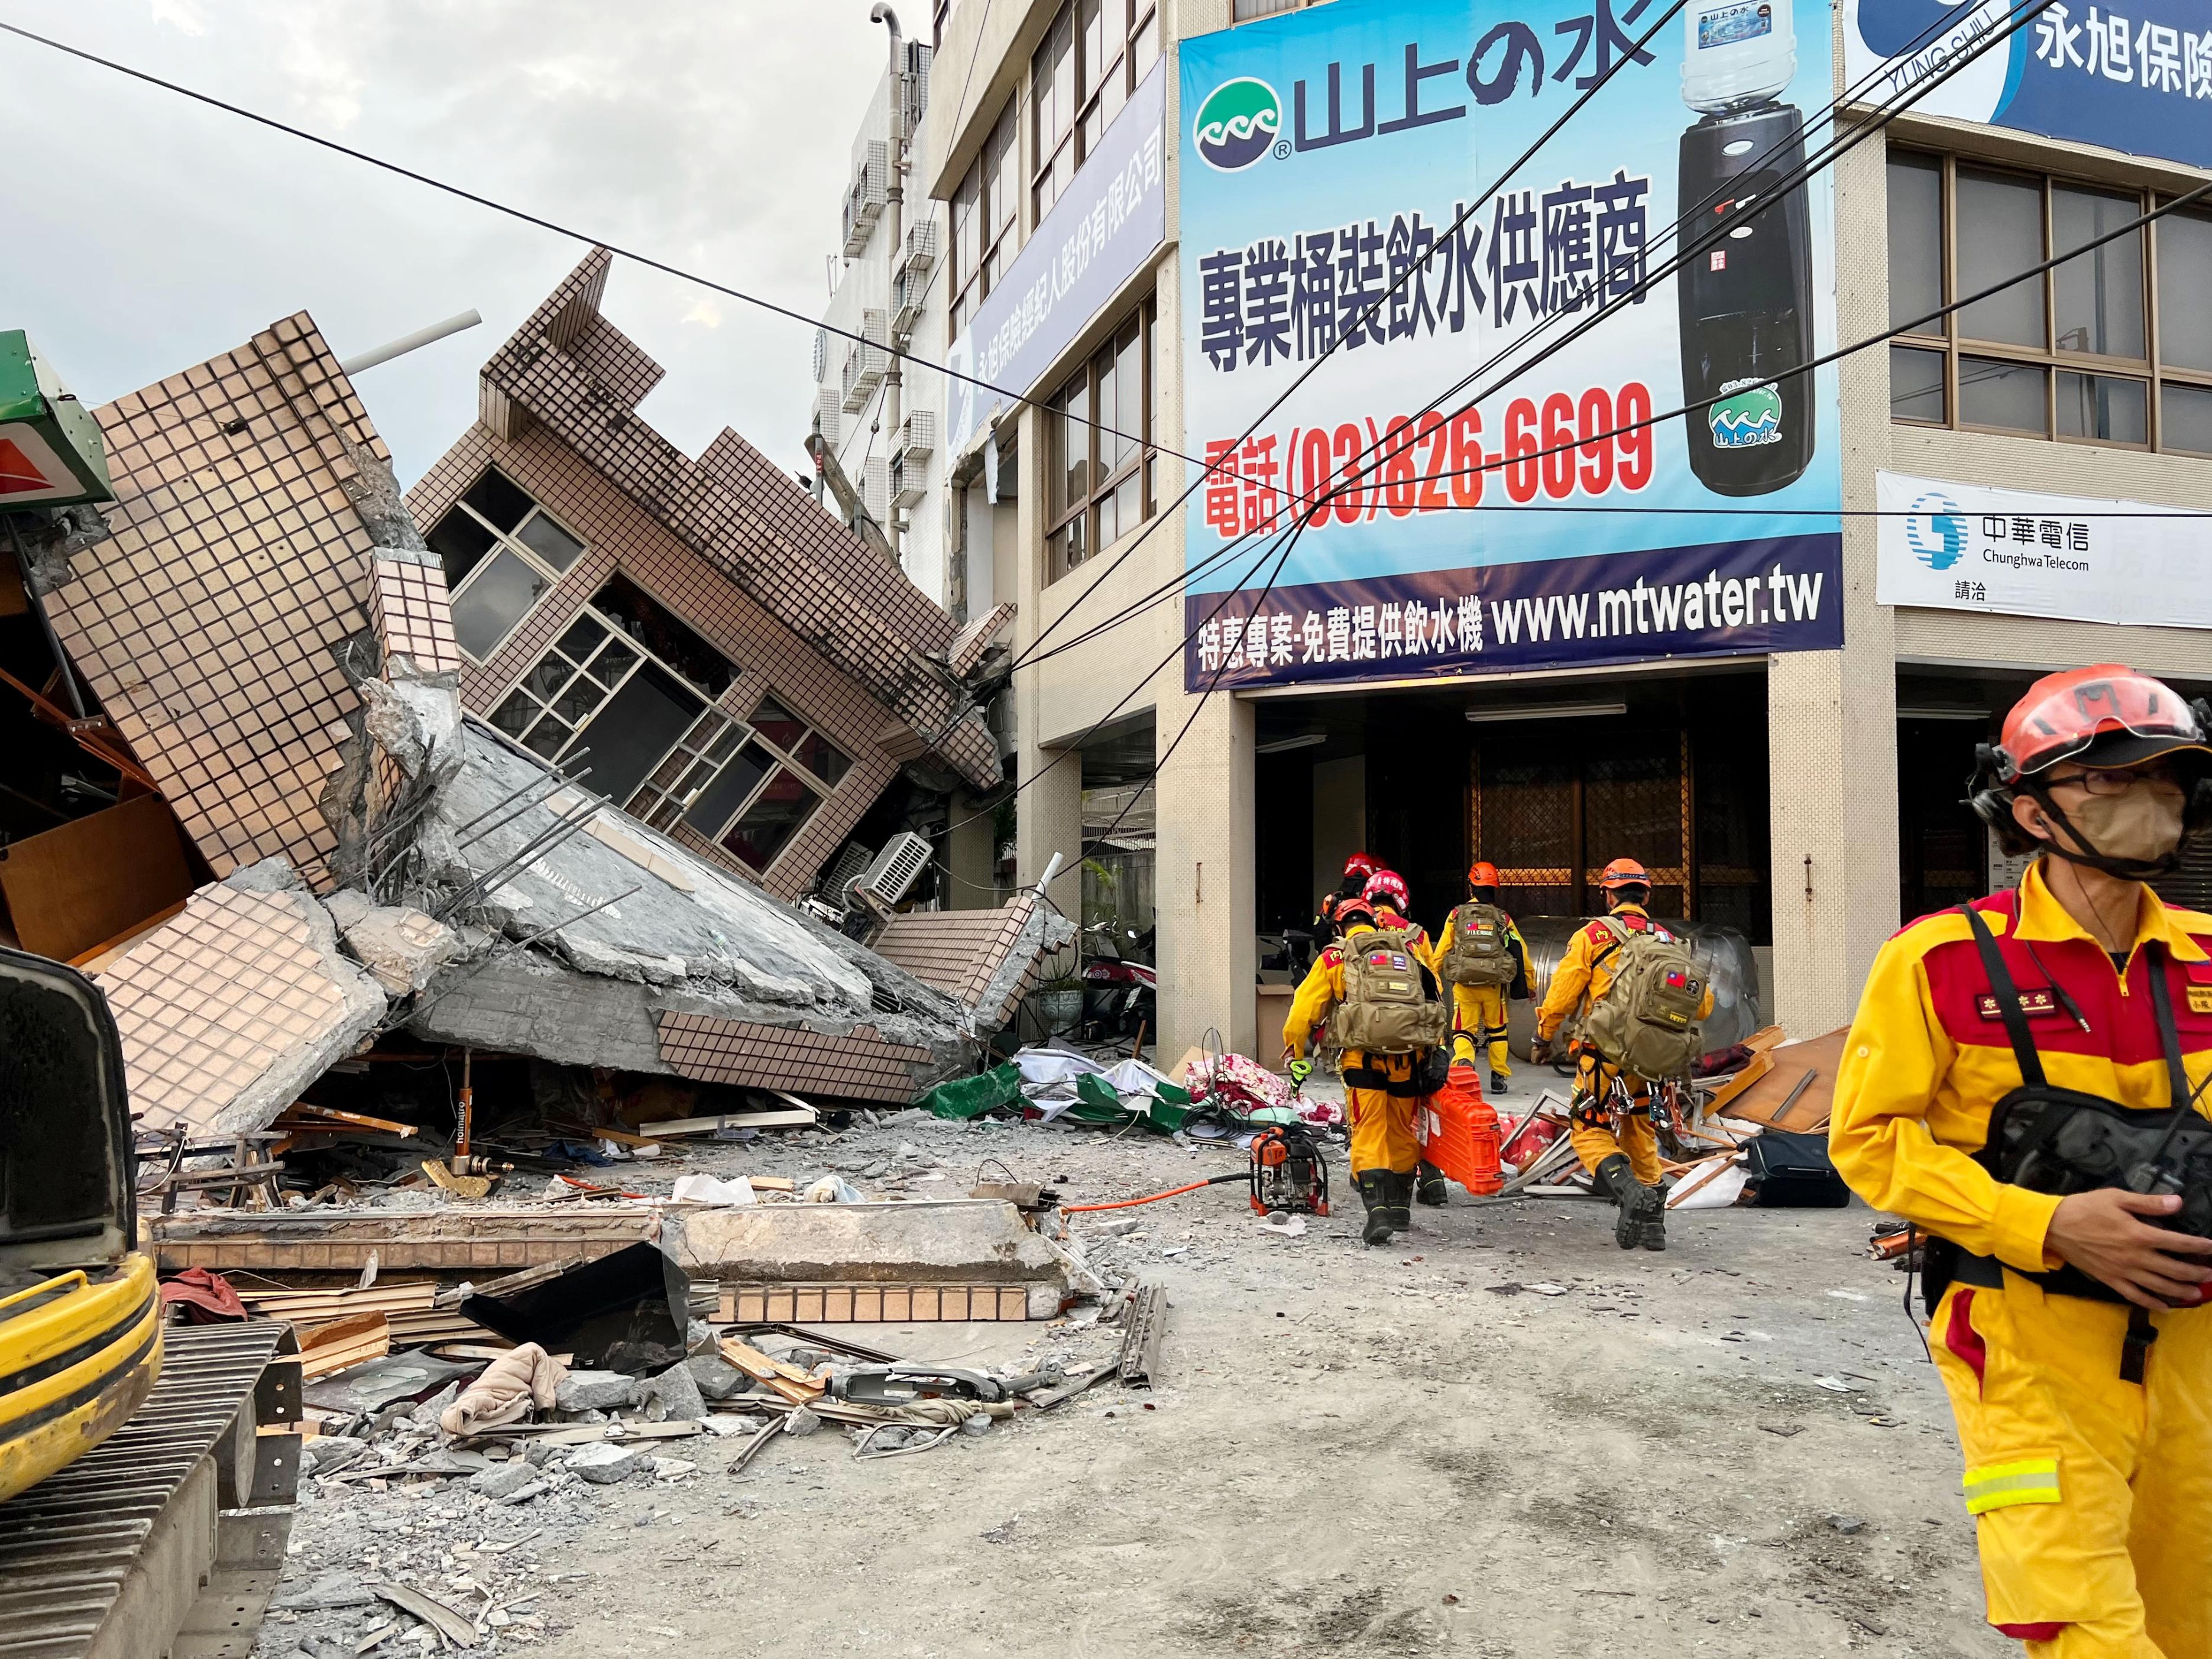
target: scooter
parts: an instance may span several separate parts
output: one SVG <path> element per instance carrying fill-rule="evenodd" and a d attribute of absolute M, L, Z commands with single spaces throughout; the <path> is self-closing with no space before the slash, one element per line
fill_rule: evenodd
<path fill-rule="evenodd" d="M 1085 932 L 1096 937 L 1096 950 L 1084 957 L 1077 973 L 1084 986 L 1083 1029 L 1095 1040 L 1134 1036 L 1140 1030 L 1157 1030 L 1157 973 L 1154 966 L 1122 954 L 1124 946 L 1132 952 L 1149 949 L 1154 933 L 1097 923 Z"/>

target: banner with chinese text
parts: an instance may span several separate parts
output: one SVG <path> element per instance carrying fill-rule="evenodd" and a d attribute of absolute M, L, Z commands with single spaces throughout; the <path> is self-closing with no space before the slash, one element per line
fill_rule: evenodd
<path fill-rule="evenodd" d="M 1638 50 L 1664 0 L 1407 0 L 1304 9 L 1182 43 L 1179 218 L 1186 450 L 1213 463 L 1186 507 L 1186 684 L 1246 687 L 1837 647 L 1841 643 L 1839 416 L 1834 368 L 1790 372 L 1835 345 L 1832 175 L 1801 179 L 1808 118 L 1832 95 L 1826 0 L 1795 5 L 1767 0 L 1694 0 Z M 1706 50 L 1764 87 L 1711 114 L 1686 102 L 1685 55 Z M 1480 195 L 1503 168 L 1614 64 L 1614 77 L 1494 196 Z M 1516 370 L 1615 301 L 1621 307 L 1531 371 Z M 1687 239 L 1702 242 L 1683 275 L 1649 283 Z"/>
<path fill-rule="evenodd" d="M 2203 0 L 2053 1 L 2018 29 L 2009 27 L 2029 9 L 2018 0 L 1970 0 L 1947 5 L 1923 0 L 1845 0 L 1845 76 L 1856 100 L 1874 105 L 1898 100 L 1983 41 L 2005 37 L 1914 103 L 1914 112 L 1988 124 L 2203 167 L 2212 167 L 2212 8 Z"/>

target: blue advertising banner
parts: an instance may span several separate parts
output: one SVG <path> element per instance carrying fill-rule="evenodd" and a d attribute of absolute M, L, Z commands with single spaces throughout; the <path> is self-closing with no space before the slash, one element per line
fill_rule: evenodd
<path fill-rule="evenodd" d="M 1187 507 L 1186 684 L 1253 686 L 1824 648 L 1840 644 L 1839 417 L 1834 369 L 1790 372 L 1835 344 L 1832 178 L 1792 185 L 1804 161 L 1803 114 L 1832 95 L 1828 0 L 1694 0 L 1647 42 L 1661 0 L 1377 0 L 1311 9 L 1182 43 L 1180 218 L 1187 447 L 1213 465 Z M 1478 197 L 1504 164 L 1616 66 L 1584 108 L 1494 194 Z M 1620 308 L 1532 369 L 1520 368 L 1613 304 Z M 1678 275 L 1651 280 L 1689 239 L 1708 240 Z"/>
<path fill-rule="evenodd" d="M 2212 8 L 2203 0 L 2122 0 L 2118 5 L 2057 0 L 1913 105 L 1915 112 L 1986 124 L 2202 167 L 2212 167 Z M 2008 28 L 2029 9 L 2020 0 L 1844 0 L 1845 74 L 1855 99 L 1874 104 L 1896 99 Z"/>
<path fill-rule="evenodd" d="M 1105 130 L 1066 190 L 980 306 L 969 331 L 947 349 L 948 367 L 987 383 L 948 378 L 948 452 L 957 453 L 996 408 L 1012 400 L 994 397 L 988 386 L 1025 395 L 1120 288 L 1147 264 L 1166 239 L 1163 125 L 1166 67 L 1157 65 Z"/>

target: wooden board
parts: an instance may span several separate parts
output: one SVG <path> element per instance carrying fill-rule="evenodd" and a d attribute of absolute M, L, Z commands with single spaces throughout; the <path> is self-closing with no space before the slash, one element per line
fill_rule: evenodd
<path fill-rule="evenodd" d="M 723 1323 L 785 1322 L 807 1324 L 1014 1322 L 1027 1320 L 1030 1298 L 1027 1286 L 997 1285 L 896 1285 L 876 1282 L 771 1285 L 726 1284 L 721 1287 L 717 1318 Z"/>
<path fill-rule="evenodd" d="M 712 1133 L 720 1129 L 811 1127 L 819 1123 L 818 1115 L 811 1108 L 791 1108 L 780 1109 L 744 1112 L 657 1121 L 643 1126 L 652 1137 L 661 1139 Z"/>
<path fill-rule="evenodd" d="M 390 1331 L 384 1314 L 367 1313 L 345 1317 L 302 1331 L 299 1337 L 302 1380 L 312 1382 L 384 1356 L 389 1352 Z"/>
<path fill-rule="evenodd" d="M 1841 1060 L 1849 1028 L 1843 1028 L 1814 1039 L 1771 1048 L 1765 1056 L 1772 1062 L 1769 1070 L 1728 1103 L 1720 1113 L 1726 1117 L 1790 1133 L 1813 1133 L 1826 1127 L 1832 1112 L 1835 1075 Z"/>
<path fill-rule="evenodd" d="M 182 904 L 194 887 L 173 816 L 165 800 L 144 794 L 0 848 L 0 889 L 22 949 L 67 962 L 136 928 L 155 913 Z"/>

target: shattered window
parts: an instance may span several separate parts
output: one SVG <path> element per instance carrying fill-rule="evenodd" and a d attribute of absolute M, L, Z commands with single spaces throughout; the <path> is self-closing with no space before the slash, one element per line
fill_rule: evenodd
<path fill-rule="evenodd" d="M 496 470 L 489 470 L 430 530 L 425 541 L 440 556 L 452 597 L 457 641 L 473 659 L 485 661 L 560 576 L 578 562 L 586 544 L 547 514 L 527 494 Z"/>
<path fill-rule="evenodd" d="M 834 787 L 849 768 L 849 760 L 841 750 L 790 710 L 773 695 L 764 697 L 753 713 L 750 722 L 758 736 L 825 783 Z"/>
<path fill-rule="evenodd" d="M 721 844 L 756 871 L 765 871 L 780 851 L 819 804 L 819 798 L 788 768 L 780 769 L 728 832 L 721 839 Z"/>

